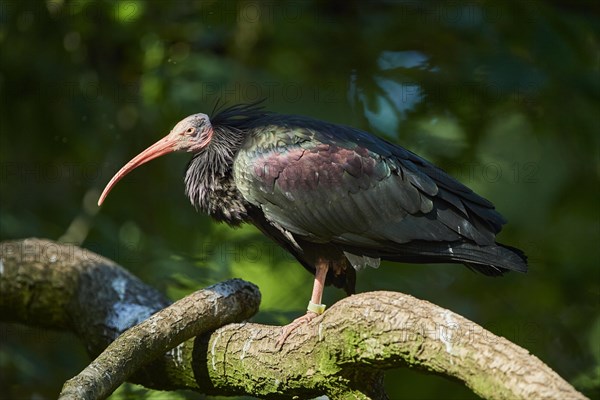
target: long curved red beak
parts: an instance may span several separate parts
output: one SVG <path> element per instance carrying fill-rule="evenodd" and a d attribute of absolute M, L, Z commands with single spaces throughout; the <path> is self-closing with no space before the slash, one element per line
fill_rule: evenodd
<path fill-rule="evenodd" d="M 131 160 L 117 172 L 106 186 L 98 201 L 98 207 L 102 204 L 111 190 L 116 184 L 120 180 L 131 171 L 141 165 L 165 154 L 175 151 L 176 138 L 169 135 L 149 147 Z"/>

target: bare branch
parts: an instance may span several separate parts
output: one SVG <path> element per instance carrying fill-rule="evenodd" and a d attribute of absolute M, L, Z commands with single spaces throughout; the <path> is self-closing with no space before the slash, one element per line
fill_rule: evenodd
<path fill-rule="evenodd" d="M 152 361 L 152 365 L 138 371 L 131 379 L 149 387 L 166 390 L 185 388 L 209 394 L 242 394 L 274 398 L 309 398 L 324 394 L 334 399 L 357 398 L 384 399 L 382 380 L 384 370 L 408 365 L 436 374 L 450 376 L 462 381 L 476 393 L 487 399 L 585 399 L 582 395 L 537 358 L 518 346 L 485 330 L 478 325 L 450 311 L 411 296 L 393 292 L 372 292 L 349 297 L 335 304 L 324 314 L 295 332 L 288 338 L 281 351 L 275 349 L 281 328 L 248 323 L 230 324 L 187 341 Z M 20 321 L 33 325 L 74 330 L 85 341 L 93 355 L 104 342 L 104 348 L 120 333 L 167 305 L 164 298 L 110 261 L 77 248 L 70 251 L 53 242 L 36 240 L 0 243 L 0 311 L 3 319 Z M 203 314 L 197 309 L 210 310 L 212 305 L 185 299 L 164 312 L 169 321 L 188 320 L 188 313 Z M 180 325 L 163 323 L 174 328 L 172 333 L 163 332 L 157 346 L 143 347 L 149 354 L 143 362 L 179 341 L 181 337 L 166 339 L 180 334 Z M 125 333 L 124 338 L 149 334 L 153 318 Z M 116 361 L 112 374 L 126 376 L 132 369 L 127 361 Z M 51 255 L 43 248 L 54 248 L 59 254 Z M 131 356 L 131 351 L 126 344 L 124 351 Z M 82 253 L 86 256 L 63 256 Z"/>
<path fill-rule="evenodd" d="M 248 319 L 258 311 L 260 300 L 260 293 L 255 285 L 241 280 L 235 279 L 196 292 L 151 316 L 151 317 L 125 332 L 109 345 L 106 350 L 77 376 L 66 382 L 59 399 L 92 399 L 105 398 L 138 369 L 186 340 L 229 323 Z"/>

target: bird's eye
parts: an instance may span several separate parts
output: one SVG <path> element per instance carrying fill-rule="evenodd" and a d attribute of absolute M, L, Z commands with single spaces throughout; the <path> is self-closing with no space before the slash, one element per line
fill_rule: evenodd
<path fill-rule="evenodd" d="M 187 134 L 191 134 L 194 133 L 195 129 L 196 128 L 191 127 L 187 129 L 186 132 Z"/>

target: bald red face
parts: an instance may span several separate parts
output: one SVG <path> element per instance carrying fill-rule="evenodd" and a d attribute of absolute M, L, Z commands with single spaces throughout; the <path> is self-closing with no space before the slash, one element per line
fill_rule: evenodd
<path fill-rule="evenodd" d="M 107 185 L 99 198 L 98 205 L 102 204 L 111 190 L 116 184 L 120 180 L 131 171 L 141 165 L 149 161 L 165 154 L 177 151 L 196 152 L 201 150 L 209 144 L 213 134 L 212 126 L 207 115 L 203 114 L 195 114 L 185 118 L 174 127 L 169 134 L 139 154 L 131 160 L 116 173 Z"/>

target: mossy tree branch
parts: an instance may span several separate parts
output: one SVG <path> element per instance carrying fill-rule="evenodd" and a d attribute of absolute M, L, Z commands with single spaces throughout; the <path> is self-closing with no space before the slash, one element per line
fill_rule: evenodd
<path fill-rule="evenodd" d="M 36 239 L 0 243 L 0 313 L 2 320 L 73 331 L 80 337 L 93 357 L 108 349 L 63 389 L 65 397 L 103 398 L 125 379 L 161 390 L 190 389 L 209 394 L 242 394 L 274 398 L 311 398 L 325 393 L 332 399 L 359 398 L 386 398 L 382 383 L 384 370 L 407 365 L 461 380 L 476 393 L 487 399 L 584 399 L 582 395 L 537 358 L 518 346 L 485 330 L 478 325 L 450 311 L 414 297 L 394 292 L 372 292 L 349 297 L 332 306 L 327 312 L 291 335 L 280 351 L 275 348 L 281 328 L 249 323 L 230 324 L 214 329 L 230 321 L 246 319 L 256 311 L 261 296 L 252 284 L 236 280 L 198 292 L 172 305 L 160 294 L 109 260 L 77 247 Z M 132 326 L 127 332 L 111 345 L 119 335 Z M 154 335 L 158 340 L 148 341 Z"/>

